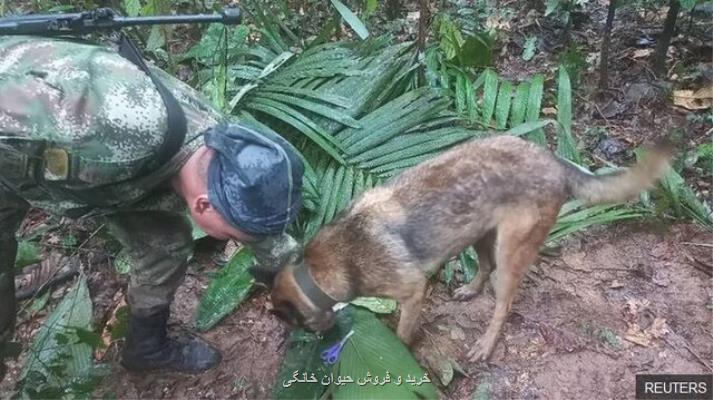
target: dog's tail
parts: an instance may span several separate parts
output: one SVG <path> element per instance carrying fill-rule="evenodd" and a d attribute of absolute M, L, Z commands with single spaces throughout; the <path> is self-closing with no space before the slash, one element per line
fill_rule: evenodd
<path fill-rule="evenodd" d="M 627 201 L 633 198 L 643 191 L 652 187 L 667 171 L 674 156 L 674 148 L 668 144 L 658 144 L 650 148 L 638 163 L 628 168 L 604 175 L 594 175 L 570 162 L 562 160 L 564 164 L 568 193 L 587 204 L 610 203 Z"/>

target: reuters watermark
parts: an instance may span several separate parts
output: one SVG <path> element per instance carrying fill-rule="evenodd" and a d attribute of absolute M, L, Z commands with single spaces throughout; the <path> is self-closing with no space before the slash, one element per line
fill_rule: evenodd
<path fill-rule="evenodd" d="M 713 400 L 713 374 L 644 374 L 640 375 L 636 375 L 636 399 L 649 400 Z"/>

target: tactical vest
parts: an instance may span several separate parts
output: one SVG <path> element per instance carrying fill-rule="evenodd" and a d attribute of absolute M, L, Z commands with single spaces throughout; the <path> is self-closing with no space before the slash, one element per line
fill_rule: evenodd
<path fill-rule="evenodd" d="M 39 208 L 55 208 L 61 214 L 75 217 L 84 214 L 91 208 L 119 208 L 142 199 L 173 175 L 199 143 L 196 139 L 208 128 L 216 124 L 221 117 L 199 94 L 182 82 L 157 69 L 148 67 L 130 42 L 123 38 L 118 52 L 110 48 L 75 40 L 38 37 L 0 37 L 0 181 Z"/>

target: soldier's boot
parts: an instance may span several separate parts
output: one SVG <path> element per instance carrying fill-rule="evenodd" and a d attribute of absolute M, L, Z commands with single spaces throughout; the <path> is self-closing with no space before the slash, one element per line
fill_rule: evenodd
<path fill-rule="evenodd" d="M 142 317 L 130 315 L 127 338 L 122 354 L 121 364 L 127 369 L 137 371 L 166 369 L 186 373 L 199 373 L 210 369 L 218 364 L 222 358 L 220 352 L 199 338 L 186 336 L 175 339 L 167 337 L 166 329 L 169 315 L 169 308 L 150 316 Z"/>

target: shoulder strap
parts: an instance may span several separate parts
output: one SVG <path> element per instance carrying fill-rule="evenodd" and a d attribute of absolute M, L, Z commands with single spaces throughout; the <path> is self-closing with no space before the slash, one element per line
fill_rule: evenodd
<path fill-rule="evenodd" d="M 143 59 L 139 51 L 129 37 L 122 32 L 119 47 L 119 54 L 133 63 L 148 75 L 155 85 L 164 103 L 167 113 L 167 131 L 156 158 L 152 165 L 146 167 L 150 171 L 166 163 L 176 154 L 183 144 L 187 130 L 187 124 L 185 115 L 182 108 L 176 99 L 160 80 L 151 71 Z"/>

